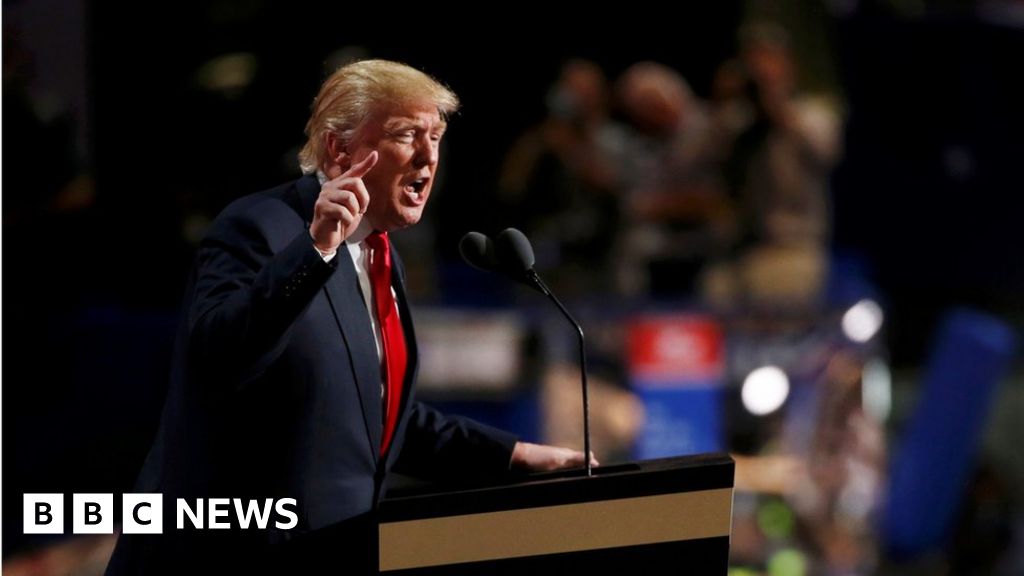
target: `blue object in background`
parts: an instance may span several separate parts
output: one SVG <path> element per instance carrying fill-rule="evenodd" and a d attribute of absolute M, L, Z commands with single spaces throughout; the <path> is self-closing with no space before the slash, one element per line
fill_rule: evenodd
<path fill-rule="evenodd" d="M 948 538 L 976 457 L 976 452 L 989 415 L 991 402 L 997 383 L 1008 367 L 1016 345 L 1016 336 L 1004 322 L 989 315 L 967 310 L 955 310 L 945 317 L 930 357 L 923 383 L 919 404 L 894 455 L 891 467 L 888 501 L 882 520 L 883 545 L 894 558 L 909 558 L 942 546 Z"/>
<path fill-rule="evenodd" d="M 663 383 L 651 384 L 635 381 L 634 388 L 645 409 L 645 422 L 636 442 L 634 451 L 636 459 L 647 459 L 719 451 L 723 449 L 723 437 L 721 411 L 723 389 L 717 381 L 704 384 L 685 383 L 682 387 Z"/>

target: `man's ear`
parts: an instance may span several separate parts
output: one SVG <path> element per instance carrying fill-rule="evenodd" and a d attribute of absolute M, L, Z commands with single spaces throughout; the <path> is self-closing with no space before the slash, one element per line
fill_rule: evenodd
<path fill-rule="evenodd" d="M 324 168 L 325 172 L 329 178 L 334 178 L 346 171 L 351 167 L 352 160 L 342 139 L 336 132 L 327 132 L 325 135 L 325 147 L 327 154 Z M 337 173 L 331 174 L 336 171 Z"/>

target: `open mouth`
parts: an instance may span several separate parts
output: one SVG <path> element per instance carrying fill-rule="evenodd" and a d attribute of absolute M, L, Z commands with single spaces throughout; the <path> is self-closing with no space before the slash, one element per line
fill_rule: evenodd
<path fill-rule="evenodd" d="M 425 191 L 430 178 L 419 178 L 408 183 L 405 188 L 406 194 L 416 203 L 422 203 L 426 198 Z"/>

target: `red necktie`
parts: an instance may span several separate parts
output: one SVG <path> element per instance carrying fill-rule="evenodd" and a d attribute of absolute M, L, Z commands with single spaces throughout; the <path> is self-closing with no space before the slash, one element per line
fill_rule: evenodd
<path fill-rule="evenodd" d="M 391 285 L 392 265 L 387 233 L 374 231 L 365 239 L 371 251 L 369 272 L 374 298 L 375 308 L 382 338 L 383 361 L 382 376 L 383 382 L 384 428 L 381 446 L 381 455 L 386 452 L 396 428 L 404 378 L 407 361 L 407 348 Z"/>

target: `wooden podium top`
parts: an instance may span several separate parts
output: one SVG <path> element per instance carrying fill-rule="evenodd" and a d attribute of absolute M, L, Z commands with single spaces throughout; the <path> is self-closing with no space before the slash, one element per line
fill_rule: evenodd
<path fill-rule="evenodd" d="M 508 483 L 456 489 L 434 485 L 402 490 L 396 497 L 387 496 L 380 505 L 379 516 L 381 523 L 424 518 L 517 509 L 522 508 L 621 498 L 625 496 L 651 495 L 734 487 L 734 461 L 726 454 L 703 454 L 698 455 L 640 461 L 594 468 L 594 476 L 586 477 L 582 469 L 524 475 Z"/>

